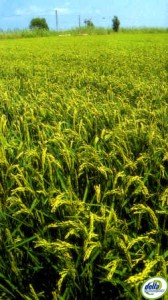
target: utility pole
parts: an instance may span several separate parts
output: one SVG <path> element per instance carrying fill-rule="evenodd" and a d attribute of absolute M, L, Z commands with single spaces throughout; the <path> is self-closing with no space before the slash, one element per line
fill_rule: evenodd
<path fill-rule="evenodd" d="M 79 29 L 81 26 L 81 19 L 79 14 Z"/>
<path fill-rule="evenodd" d="M 56 29 L 58 32 L 58 14 L 57 10 L 55 10 L 56 22 Z"/>

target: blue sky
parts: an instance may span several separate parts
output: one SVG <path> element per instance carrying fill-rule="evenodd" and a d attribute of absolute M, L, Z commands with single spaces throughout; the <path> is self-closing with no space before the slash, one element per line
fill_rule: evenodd
<path fill-rule="evenodd" d="M 51 29 L 56 29 L 56 24 L 55 9 L 58 13 L 58 23 L 59 29 L 63 29 L 77 27 L 79 23 L 79 14 L 82 26 L 84 19 L 91 19 L 96 26 L 111 27 L 111 20 L 114 15 L 118 16 L 122 27 L 164 27 L 168 28 L 168 0 L 94 0 L 0 0 L 0 28 L 4 30 L 11 29 L 21 29 L 28 28 L 31 19 L 35 17 L 42 17 L 46 18 L 48 24 Z"/>

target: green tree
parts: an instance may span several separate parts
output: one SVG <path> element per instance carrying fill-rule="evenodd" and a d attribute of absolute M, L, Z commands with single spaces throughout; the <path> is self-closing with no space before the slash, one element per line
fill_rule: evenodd
<path fill-rule="evenodd" d="M 86 19 L 85 18 L 84 23 L 87 27 L 94 27 L 94 25 L 92 21 L 90 20 L 92 19 Z"/>
<path fill-rule="evenodd" d="M 112 27 L 114 32 L 118 32 L 119 30 L 120 22 L 117 16 L 114 16 L 112 20 Z"/>
<path fill-rule="evenodd" d="M 40 29 L 49 30 L 49 28 L 45 18 L 33 18 L 30 22 L 29 28 L 33 30 L 34 29 Z"/>

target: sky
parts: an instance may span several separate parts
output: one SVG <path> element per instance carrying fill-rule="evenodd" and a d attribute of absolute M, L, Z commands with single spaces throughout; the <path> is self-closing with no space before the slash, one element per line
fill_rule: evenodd
<path fill-rule="evenodd" d="M 56 12 L 57 10 L 58 22 L 58 29 L 60 30 L 73 28 L 79 26 L 79 21 L 82 26 L 85 19 L 91 19 L 95 26 L 106 27 L 112 27 L 112 19 L 115 15 L 119 18 L 121 27 L 161 27 L 168 28 L 168 0 L 0 0 L 0 30 L 6 30 L 25 29 L 29 27 L 30 22 L 32 18 L 39 17 L 45 18 L 50 28 L 56 30 Z"/>

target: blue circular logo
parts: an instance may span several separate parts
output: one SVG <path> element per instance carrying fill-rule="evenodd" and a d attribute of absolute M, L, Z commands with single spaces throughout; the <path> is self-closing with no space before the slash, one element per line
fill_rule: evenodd
<path fill-rule="evenodd" d="M 160 277 L 156 277 L 158 276 L 150 278 L 144 282 L 141 288 L 141 293 L 144 298 L 149 299 L 158 299 L 164 295 L 166 293 L 168 285 L 167 286 L 167 282 L 164 278 Z"/>

